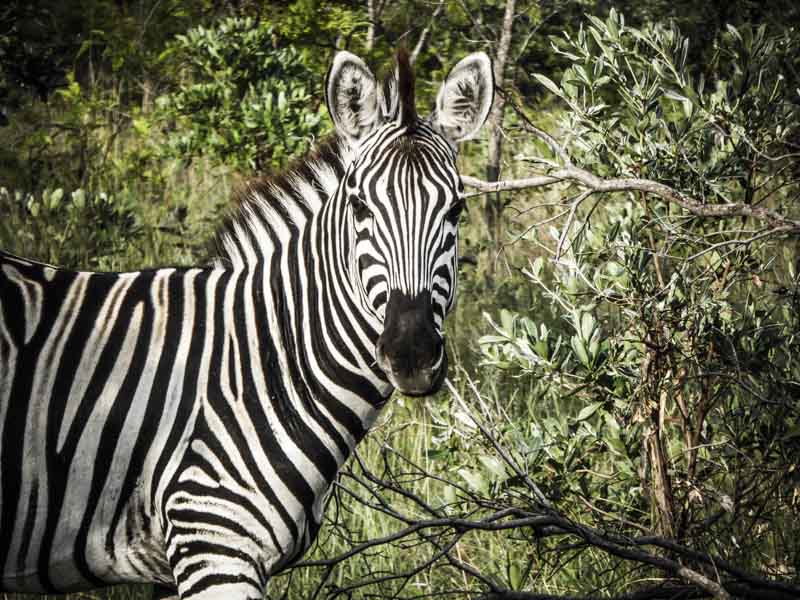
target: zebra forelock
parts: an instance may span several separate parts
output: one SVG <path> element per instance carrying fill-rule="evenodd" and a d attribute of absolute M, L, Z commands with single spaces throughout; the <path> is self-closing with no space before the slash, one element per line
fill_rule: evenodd
<path fill-rule="evenodd" d="M 415 77 L 408 51 L 403 48 L 397 52 L 394 70 L 384 78 L 380 91 L 379 105 L 381 113 L 380 117 L 383 122 L 394 121 L 405 128 L 411 133 L 419 121 L 415 101 Z"/>
<path fill-rule="evenodd" d="M 409 54 L 406 49 L 400 49 L 397 54 L 397 72 L 398 88 L 399 110 L 399 121 L 400 125 L 405 126 L 410 133 L 416 125 L 418 120 L 415 103 L 415 80 L 414 73 L 411 67 Z"/>

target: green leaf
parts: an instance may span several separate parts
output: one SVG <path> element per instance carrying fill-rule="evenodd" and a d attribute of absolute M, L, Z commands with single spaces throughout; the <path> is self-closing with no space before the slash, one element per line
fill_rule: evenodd
<path fill-rule="evenodd" d="M 482 455 L 477 458 L 494 477 L 492 478 L 499 481 L 505 480 L 507 478 L 507 474 L 504 463 L 495 457 L 487 455 Z"/>
<path fill-rule="evenodd" d="M 682 103 L 683 110 L 685 115 L 687 119 L 690 119 L 693 113 L 693 103 L 687 97 Z"/>
<path fill-rule="evenodd" d="M 577 422 L 583 421 L 594 415 L 597 410 L 605 403 L 601 402 L 594 402 L 584 407 L 579 413 L 576 418 Z"/>
<path fill-rule="evenodd" d="M 513 313 L 506 309 L 501 309 L 500 314 L 500 322 L 502 329 L 507 333 L 512 335 L 514 327 L 514 322 L 515 318 Z"/>
<path fill-rule="evenodd" d="M 86 194 L 84 190 L 79 188 L 71 193 L 71 197 L 72 203 L 77 209 L 83 209 L 86 204 Z"/>
<path fill-rule="evenodd" d="M 459 468 L 458 473 L 466 482 L 468 486 L 475 491 L 482 492 L 487 488 L 486 481 L 480 472 L 473 471 L 467 468 Z"/>
<path fill-rule="evenodd" d="M 584 340 L 589 340 L 594 332 L 596 324 L 594 317 L 589 313 L 583 313 L 581 317 L 580 324 L 580 331 L 581 335 Z"/>
<path fill-rule="evenodd" d="M 40 210 L 40 205 L 32 196 L 27 202 L 26 206 L 28 211 L 34 218 L 38 217 Z"/>
<path fill-rule="evenodd" d="M 727 25 L 726 23 L 726 28 L 731 35 L 734 36 L 741 44 L 743 41 L 742 36 L 736 28 L 736 27 L 729 23 Z"/>
<path fill-rule="evenodd" d="M 535 278 L 540 279 L 542 269 L 544 264 L 544 260 L 542 256 L 538 256 L 533 262 L 531 272 Z"/>
<path fill-rule="evenodd" d="M 511 589 L 516 590 L 521 589 L 523 585 L 523 581 L 522 570 L 517 562 L 512 562 L 509 569 L 509 581 L 511 585 Z"/>
<path fill-rule="evenodd" d="M 450 448 L 430 448 L 426 450 L 426 455 L 429 460 L 440 460 L 447 459 L 451 454 Z"/>
<path fill-rule="evenodd" d="M 503 336 L 497 335 L 485 335 L 480 337 L 478 341 L 478 345 L 500 344 L 509 342 L 509 338 Z"/>
<path fill-rule="evenodd" d="M 583 342 L 579 336 L 576 335 L 571 337 L 571 345 L 574 352 L 577 356 L 579 360 L 585 367 L 589 368 L 591 365 L 588 354 Z"/>
<path fill-rule="evenodd" d="M 684 102 L 688 100 L 688 98 L 682 94 L 673 89 L 665 89 L 663 93 L 666 98 L 676 101 L 680 102 Z"/>
<path fill-rule="evenodd" d="M 64 192 L 62 188 L 58 188 L 50 194 L 48 205 L 51 210 L 56 209 L 59 205 L 64 195 Z"/>
<path fill-rule="evenodd" d="M 550 91 L 554 94 L 560 97 L 563 97 L 563 94 L 559 87 L 549 78 L 542 74 L 536 73 L 532 75 L 543 85 Z"/>

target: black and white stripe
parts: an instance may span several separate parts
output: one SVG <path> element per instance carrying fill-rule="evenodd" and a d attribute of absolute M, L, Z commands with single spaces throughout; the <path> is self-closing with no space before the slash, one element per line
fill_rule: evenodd
<path fill-rule="evenodd" d="M 388 360 L 411 344 L 401 339 L 399 349 L 382 342 L 400 296 L 422 306 L 438 333 L 455 294 L 457 218 L 461 195 L 453 145 L 480 127 L 491 103 L 491 66 L 482 53 L 463 60 L 444 84 L 433 117 L 419 121 L 409 104 L 407 59 L 401 55 L 391 97 L 380 91 L 368 69 L 354 55 L 339 53 L 328 77 L 328 101 L 341 138 L 322 147 L 289 173 L 251 184 L 219 239 L 223 256 L 209 268 L 160 269 L 128 273 L 72 272 L 0 253 L 0 588 L 10 591 L 61 592 L 131 581 L 155 582 L 183 598 L 261 599 L 268 577 L 301 556 L 318 531 L 327 492 L 339 469 L 402 378 L 376 359 L 385 345 Z M 441 369 L 432 359 L 425 369 Z"/>

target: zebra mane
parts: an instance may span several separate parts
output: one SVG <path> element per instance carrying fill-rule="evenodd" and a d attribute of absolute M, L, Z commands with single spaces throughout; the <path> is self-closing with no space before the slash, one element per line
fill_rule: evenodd
<path fill-rule="evenodd" d="M 297 160 L 280 173 L 247 181 L 233 196 L 233 207 L 215 236 L 216 264 L 222 267 L 245 268 L 269 256 L 276 244 L 297 236 L 307 221 L 320 210 L 327 198 L 336 192 L 339 182 L 345 171 L 347 146 L 336 135 L 321 142 L 305 156 Z"/>

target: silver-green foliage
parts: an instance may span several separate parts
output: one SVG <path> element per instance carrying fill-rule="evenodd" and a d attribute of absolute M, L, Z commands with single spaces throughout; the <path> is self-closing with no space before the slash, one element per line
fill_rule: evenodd
<path fill-rule="evenodd" d="M 503 312 L 481 344 L 485 364 L 534 386 L 535 392 L 519 415 L 532 415 L 537 427 L 518 427 L 528 433 L 507 439 L 540 475 L 545 490 L 578 518 L 635 533 L 638 527 L 726 557 L 757 571 L 779 563 L 791 577 L 800 555 L 796 532 L 796 475 L 800 462 L 800 261 L 796 233 L 786 236 L 767 220 L 686 215 L 680 208 L 638 191 L 589 196 L 568 226 L 566 251 L 554 251 L 565 232 L 554 229 L 532 237 L 540 255 L 523 271 L 530 285 L 549 302 L 550 310 L 539 314 Z M 566 104 L 560 136 L 574 164 L 605 177 L 643 177 L 661 182 L 711 207 L 733 202 L 770 208 L 796 219 L 800 177 L 796 164 L 800 117 L 796 69 L 800 38 L 794 30 L 771 36 L 762 28 L 727 28 L 706 65 L 688 65 L 689 40 L 673 27 L 631 28 L 613 11 L 606 21 L 590 17 L 587 28 L 553 41 L 554 50 L 572 62 L 559 83 L 539 74 L 539 81 Z M 546 448 L 545 452 L 527 453 L 529 447 Z"/>

